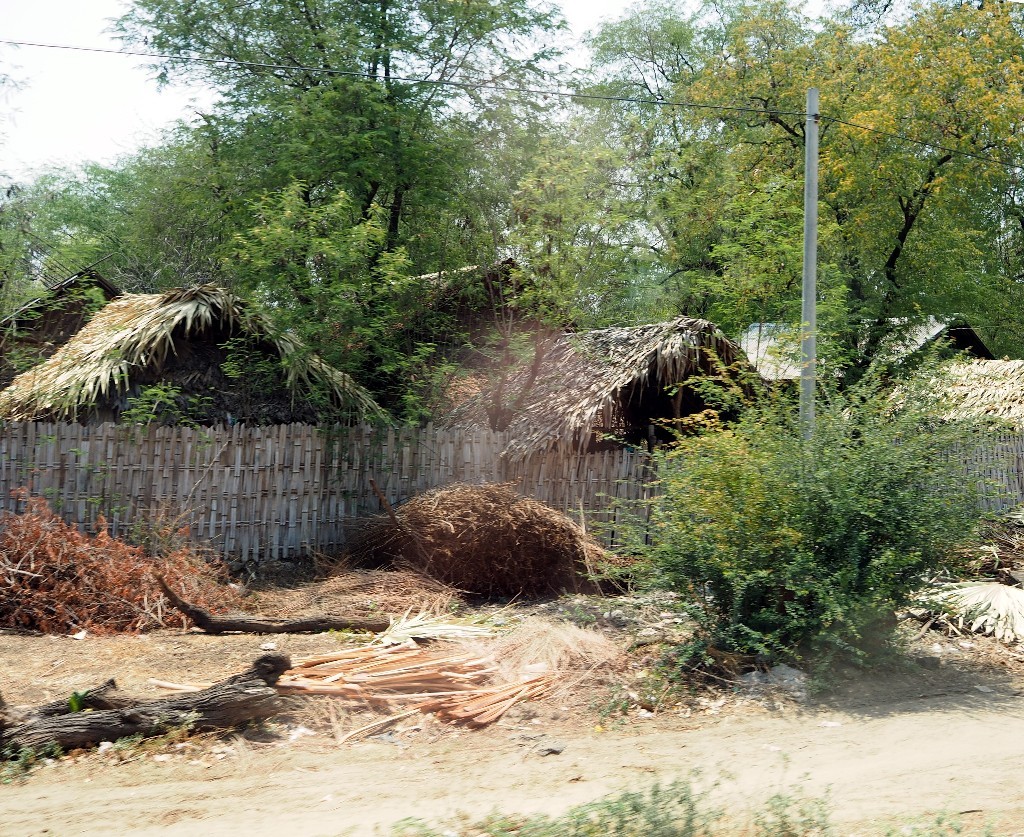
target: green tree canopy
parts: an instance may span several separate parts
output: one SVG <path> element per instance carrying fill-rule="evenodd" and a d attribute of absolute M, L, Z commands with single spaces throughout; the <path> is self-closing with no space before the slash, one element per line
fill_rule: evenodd
<path fill-rule="evenodd" d="M 603 91 L 687 103 L 679 108 L 629 103 L 619 108 L 636 180 L 646 192 L 651 226 L 658 231 L 665 268 L 675 275 L 678 304 L 687 312 L 707 316 L 734 332 L 753 320 L 798 320 L 805 90 L 815 85 L 821 92 L 820 212 L 822 327 L 855 362 L 866 362 L 896 317 L 911 323 L 929 315 L 966 314 L 999 350 L 1019 352 L 1019 314 L 1008 317 L 1008 299 L 1019 310 L 1020 254 L 1019 165 L 1024 162 L 1020 125 L 1024 38 L 1021 10 L 1008 4 L 921 4 L 893 22 L 857 27 L 849 15 L 812 21 L 782 1 L 712 4 L 685 14 L 672 6 L 647 7 L 602 30 L 594 40 L 595 62 Z"/>

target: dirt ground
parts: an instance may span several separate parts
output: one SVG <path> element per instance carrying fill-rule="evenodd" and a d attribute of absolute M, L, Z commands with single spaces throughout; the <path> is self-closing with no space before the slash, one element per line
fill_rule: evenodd
<path fill-rule="evenodd" d="M 947 637 L 932 630 L 910 649 L 924 660 L 881 672 L 840 674 L 829 692 L 804 700 L 726 688 L 648 710 L 616 702 L 623 692 L 595 680 L 588 695 L 519 707 L 494 726 L 474 731 L 452 728 L 426 716 L 411 717 L 383 734 L 339 746 L 335 737 L 372 717 L 327 699 L 310 699 L 265 728 L 223 738 L 206 737 L 72 755 L 33 771 L 25 780 L 0 786 L 0 835 L 210 835 L 219 834 L 386 835 L 391 825 L 407 816 L 436 821 L 462 812 L 476 818 L 495 811 L 556 813 L 611 793 L 695 775 L 736 823 L 749 818 L 776 791 L 807 798 L 826 795 L 836 835 L 911 834 L 907 823 L 933 820 L 939 812 L 958 816 L 967 833 L 1024 834 L 1024 785 L 1020 780 L 1024 719 L 1024 667 L 1021 655 L 981 637 Z M 0 634 L 0 691 L 9 703 L 41 703 L 115 677 L 123 691 L 144 696 L 161 694 L 148 678 L 193 682 L 219 679 L 242 669 L 270 643 L 295 658 L 337 648 L 342 636 L 210 636 L 170 628 L 141 636 L 69 638 Z M 577 598 L 548 606 L 549 615 L 588 619 L 590 613 L 626 645 L 637 640 L 636 623 Z M 643 648 L 633 652 L 633 669 L 644 666 Z"/>

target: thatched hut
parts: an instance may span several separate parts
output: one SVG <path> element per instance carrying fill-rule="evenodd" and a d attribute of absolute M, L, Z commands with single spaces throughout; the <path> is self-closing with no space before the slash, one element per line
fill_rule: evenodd
<path fill-rule="evenodd" d="M 56 283 L 44 283 L 46 292 L 37 298 L 31 300 L 0 320 L 0 388 L 7 386 L 20 371 L 51 356 L 80 330 L 96 310 L 120 295 L 121 291 L 93 269 L 86 269 Z"/>
<path fill-rule="evenodd" d="M 652 443 L 657 423 L 670 423 L 708 408 L 693 379 L 736 373 L 741 368 L 751 371 L 738 347 L 710 321 L 680 316 L 672 321 L 631 327 L 618 327 L 560 335 L 534 357 L 453 411 L 443 422 L 449 426 L 489 426 L 493 429 L 507 429 L 512 439 L 503 454 L 511 459 L 522 459 L 557 445 L 590 450 L 611 438 L 637 444 Z M 495 428 L 495 414 L 511 410 L 508 422 Z"/>
<path fill-rule="evenodd" d="M 229 291 L 212 284 L 158 294 L 125 294 L 100 309 L 83 329 L 47 360 L 15 378 L 0 394 L 0 420 L 75 420 L 85 422 L 118 421 L 126 410 L 142 403 L 153 410 L 153 419 L 169 423 L 184 419 L 200 424 L 313 422 L 345 416 L 365 420 L 384 419 L 384 413 L 369 394 L 346 374 L 330 366 L 310 351 L 292 334 L 274 329 L 270 322 Z"/>

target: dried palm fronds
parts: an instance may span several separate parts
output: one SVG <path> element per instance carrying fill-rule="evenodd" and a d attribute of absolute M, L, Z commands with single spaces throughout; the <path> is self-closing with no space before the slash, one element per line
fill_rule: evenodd
<path fill-rule="evenodd" d="M 377 645 L 345 650 L 300 661 L 280 678 L 278 686 L 283 693 L 330 694 L 360 699 L 372 703 L 398 699 L 421 698 L 465 690 L 481 685 L 494 668 L 488 660 L 466 653 L 444 653 L 419 648 L 411 643 L 404 645 L 382 646 Z"/>
<path fill-rule="evenodd" d="M 493 632 L 486 627 L 454 623 L 442 617 L 422 611 L 414 615 L 410 609 L 397 619 L 392 619 L 389 628 L 376 636 L 375 641 L 383 645 L 407 644 L 410 640 L 421 639 L 435 639 L 448 640 L 491 636 Z"/>
<path fill-rule="evenodd" d="M 340 650 L 297 661 L 277 682 L 278 692 L 288 695 L 320 695 L 352 700 L 380 708 L 403 707 L 399 713 L 354 730 L 340 740 L 348 740 L 372 732 L 414 712 L 431 713 L 450 722 L 482 727 L 499 719 L 517 703 L 551 695 L 573 671 L 586 674 L 597 669 L 614 665 L 620 655 L 618 647 L 598 634 L 570 625 L 536 619 L 527 621 L 496 644 L 470 640 L 427 649 L 409 641 L 401 645 L 372 645 Z M 191 686 L 163 681 L 152 681 L 168 689 L 189 690 Z"/>
<path fill-rule="evenodd" d="M 0 395 L 0 417 L 17 421 L 43 418 L 76 419 L 79 412 L 116 398 L 126 391 L 134 375 L 158 376 L 170 356 L 177 352 L 176 341 L 209 333 L 244 335 L 272 348 L 282 363 L 287 386 L 294 392 L 300 384 L 314 384 L 327 390 L 338 402 L 351 408 L 361 419 L 386 420 L 386 415 L 369 394 L 345 374 L 304 349 L 295 335 L 274 329 L 268 320 L 251 310 L 245 302 L 225 289 L 210 284 L 193 288 L 177 289 L 161 294 L 125 294 L 103 307 L 78 334 L 46 361 L 17 377 Z"/>
<path fill-rule="evenodd" d="M 975 582 L 955 585 L 942 590 L 933 597 L 948 614 L 959 621 L 961 627 L 967 625 L 971 631 L 989 634 L 1004 642 L 1015 642 L 1024 641 L 1024 590 L 996 582 Z"/>
<path fill-rule="evenodd" d="M 571 519 L 537 501 L 517 494 L 510 485 L 480 485 L 456 484 L 422 493 L 394 511 L 393 516 L 383 515 L 365 521 L 351 539 L 351 556 L 357 563 L 407 566 L 466 592 L 488 596 L 541 595 L 579 589 L 589 550 L 601 550 Z"/>
<path fill-rule="evenodd" d="M 473 726 L 483 726 L 498 720 L 518 702 L 541 698 L 549 693 L 557 681 L 555 675 L 541 674 L 516 682 L 488 689 L 480 689 L 431 699 L 416 705 L 417 709 L 423 712 L 430 712 L 444 719 Z"/>
<path fill-rule="evenodd" d="M 476 726 L 486 725 L 498 719 L 517 702 L 540 697 L 551 690 L 556 676 L 549 674 L 534 675 L 520 681 L 490 686 L 483 685 L 495 669 L 492 660 L 465 653 L 441 653 L 420 649 L 410 644 L 401 646 L 372 646 L 325 655 L 300 662 L 280 678 L 277 689 L 284 694 L 318 694 L 361 700 L 376 706 L 413 701 L 413 705 L 402 714 L 416 711 L 435 714 L 444 719 Z M 393 718 L 369 725 L 346 736 L 346 741 L 358 733 L 384 725 Z"/>

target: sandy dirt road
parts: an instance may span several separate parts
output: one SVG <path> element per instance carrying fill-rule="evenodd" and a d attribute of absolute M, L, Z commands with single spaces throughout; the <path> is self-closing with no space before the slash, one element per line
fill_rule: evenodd
<path fill-rule="evenodd" d="M 603 732 L 544 729 L 565 747 L 561 754 L 541 756 L 523 733 L 509 727 L 448 735 L 437 741 L 402 745 L 373 740 L 341 748 L 311 738 L 276 748 L 247 748 L 206 766 L 177 759 L 159 762 L 150 757 L 111 766 L 96 758 L 44 768 L 22 785 L 0 788 L 1 834 L 292 834 L 317 835 L 385 833 L 387 826 L 404 817 L 439 818 L 461 811 L 480 816 L 494 810 L 555 813 L 620 789 L 637 789 L 701 771 L 705 785 L 718 779 L 717 799 L 740 818 L 775 791 L 815 796 L 828 792 L 833 821 L 846 833 L 873 834 L 881 825 L 944 812 L 959 814 L 965 823 L 992 824 L 1000 834 L 1024 833 L 1024 785 L 1020 782 L 1024 739 L 1024 701 L 1015 693 L 974 691 L 901 701 L 861 712 L 831 709 L 765 714 L 733 713 L 687 729 L 659 719 L 632 722 Z"/>
<path fill-rule="evenodd" d="M 422 720 L 383 738 L 338 746 L 327 729 L 295 740 L 246 741 L 140 754 L 123 763 L 92 753 L 34 771 L 24 783 L 0 786 L 0 835 L 292 835 L 386 834 L 393 823 L 408 816 L 435 820 L 463 812 L 478 817 L 494 811 L 555 813 L 619 790 L 637 790 L 700 772 L 699 785 L 717 784 L 713 797 L 737 823 L 747 818 L 775 791 L 814 797 L 827 793 L 837 834 L 868 835 L 942 812 L 958 815 L 970 834 L 987 825 L 1000 835 L 1024 834 L 1024 682 L 1006 670 L 966 670 L 944 664 L 938 669 L 855 677 L 843 682 L 830 697 L 801 706 L 730 699 L 704 713 L 602 721 L 597 716 L 551 710 L 532 717 L 515 717 L 482 731 L 454 731 Z M 141 671 L 167 653 L 191 662 L 193 678 L 224 664 L 225 656 L 251 654 L 254 638 L 199 638 L 181 635 L 95 640 L 93 651 L 49 638 L 0 637 L 0 657 L 22 660 L 21 669 L 36 688 L 45 680 L 55 692 L 133 659 L 122 676 L 141 685 Z M 53 659 L 66 659 L 70 653 L 86 658 L 77 666 L 65 663 L 48 675 Z M 561 753 L 541 756 L 537 745 L 555 740 L 564 747 Z M 313 651 L 317 638 L 295 638 L 295 650 Z M 15 679 L 7 667 L 0 689 L 11 695 Z M 128 652 L 135 647 L 146 650 L 142 660 Z M 210 658 L 193 652 L 199 643 Z"/>

